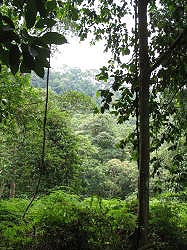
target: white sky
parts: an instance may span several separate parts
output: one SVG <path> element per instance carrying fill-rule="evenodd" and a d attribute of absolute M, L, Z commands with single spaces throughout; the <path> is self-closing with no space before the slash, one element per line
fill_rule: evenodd
<path fill-rule="evenodd" d="M 103 66 L 107 64 L 107 62 L 110 58 L 109 54 L 104 53 L 104 42 L 99 42 L 95 45 L 90 45 L 88 41 L 79 42 L 78 38 L 74 37 L 67 40 L 70 43 L 59 46 L 58 45 L 58 50 L 52 58 L 51 60 L 51 64 L 52 68 L 55 68 L 55 70 L 60 71 L 60 70 L 64 64 L 69 66 L 72 67 L 77 67 L 83 69 L 81 70 L 92 69 L 98 69 Z"/>
<path fill-rule="evenodd" d="M 65 45 L 58 46 L 58 52 L 56 53 L 55 54 L 51 60 L 51 66 L 57 71 L 61 71 L 63 65 L 67 65 L 71 67 L 77 67 L 83 69 L 81 70 L 92 69 L 98 69 L 103 66 L 108 64 L 107 63 L 110 58 L 110 53 L 104 53 L 104 41 L 100 41 L 95 44 L 97 45 L 90 45 L 89 40 L 90 42 L 91 38 L 86 40 L 82 42 L 80 42 L 78 37 L 72 37 L 72 32 L 69 37 L 68 39 L 67 37 L 68 43 L 69 44 L 63 44 Z M 128 15 L 124 17 L 124 22 L 126 23 L 129 30 L 130 31 L 134 24 L 134 22 L 131 15 Z"/>

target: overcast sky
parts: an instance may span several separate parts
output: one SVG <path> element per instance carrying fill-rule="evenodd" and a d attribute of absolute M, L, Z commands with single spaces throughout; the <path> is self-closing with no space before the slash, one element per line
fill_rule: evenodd
<path fill-rule="evenodd" d="M 65 45 L 58 46 L 58 51 L 53 57 L 51 61 L 51 66 L 57 70 L 60 71 L 60 70 L 64 64 L 69 66 L 72 67 L 77 67 L 83 69 L 98 69 L 103 66 L 107 64 L 107 62 L 110 58 L 109 52 L 108 54 L 104 53 L 104 42 L 100 41 L 94 46 L 90 45 L 88 40 L 81 42 L 79 42 L 79 38 L 75 37 L 71 37 L 72 34 L 70 34 L 70 37 L 66 39 L 68 40 L 68 44 L 63 44 Z M 134 24 L 134 21 L 131 15 L 128 15 L 124 17 L 124 21 L 127 25 L 127 29 L 128 28 L 130 32 Z"/>
<path fill-rule="evenodd" d="M 109 59 L 109 54 L 107 54 L 103 52 L 104 48 L 104 43 L 102 42 L 97 43 L 95 46 L 91 46 L 88 41 L 81 42 L 80 43 L 78 38 L 74 37 L 67 40 L 70 43 L 59 46 L 58 45 L 58 50 L 55 54 L 51 60 L 51 66 L 57 70 L 60 70 L 63 64 L 65 64 L 71 67 L 77 67 L 83 69 L 83 70 L 88 69 L 98 69 L 106 64 Z"/>

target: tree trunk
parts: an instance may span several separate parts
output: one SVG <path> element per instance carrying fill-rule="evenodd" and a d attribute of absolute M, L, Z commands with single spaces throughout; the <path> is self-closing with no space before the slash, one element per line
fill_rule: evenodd
<path fill-rule="evenodd" d="M 16 185 L 14 181 L 13 180 L 10 184 L 9 198 L 14 198 L 15 196 L 15 191 Z"/>
<path fill-rule="evenodd" d="M 14 168 L 13 170 L 13 175 L 10 182 L 9 197 L 10 198 L 15 198 L 16 186 L 16 181 L 15 183 L 16 176 L 15 178 L 16 174 L 16 170 Z"/>
<path fill-rule="evenodd" d="M 138 0 L 138 22 L 139 44 L 139 65 L 140 69 L 139 82 L 139 104 L 140 126 L 139 151 L 139 186 L 138 191 L 139 189 L 138 197 L 139 201 L 138 214 L 138 248 L 139 248 L 147 244 L 148 226 L 149 202 L 149 160 L 150 156 L 149 147 L 149 87 L 150 79 L 149 68 L 148 41 L 147 13 L 147 8 L 148 0 Z"/>
<path fill-rule="evenodd" d="M 5 185 L 3 181 L 0 185 L 0 198 L 3 196 L 4 188 Z"/>

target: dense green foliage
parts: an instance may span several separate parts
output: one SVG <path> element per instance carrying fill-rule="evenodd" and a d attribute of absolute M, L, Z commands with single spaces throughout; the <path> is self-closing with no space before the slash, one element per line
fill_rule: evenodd
<path fill-rule="evenodd" d="M 57 72 L 53 71 L 50 74 L 49 87 L 55 92 L 59 94 L 61 94 L 68 91 L 72 91 L 72 90 L 80 92 L 86 94 L 86 95 L 94 97 L 97 90 L 101 88 L 102 88 L 102 84 L 98 81 L 95 80 L 95 77 L 98 72 L 97 70 L 90 70 L 82 71 L 81 69 L 77 68 L 71 68 L 65 65 L 63 65 L 62 70 L 61 72 Z M 42 79 L 33 74 L 32 77 L 31 84 L 35 87 L 45 88 L 46 84 L 46 78 Z"/>
<path fill-rule="evenodd" d="M 183 250 L 187 248 L 187 196 L 186 192 L 187 176 L 187 143 L 186 76 L 187 72 L 186 21 L 187 10 L 186 1 L 165 0 L 157 1 L 132 1 L 130 5 L 127 1 L 96 1 L 68 0 L 63 2 L 54 0 L 14 0 L 10 1 L 2 0 L 0 4 L 0 166 L 0 249 L 5 250 L 21 249 L 108 250 L 126 249 L 137 250 L 137 245 L 144 245 L 138 250 L 149 249 Z M 112 59 L 99 71 L 82 71 L 77 68 L 64 67 L 62 72 L 51 72 L 48 80 L 46 69 L 49 74 L 51 48 L 52 44 L 63 44 L 67 42 L 65 36 L 67 28 L 75 30 L 82 40 L 92 33 L 93 42 L 105 38 L 105 51 L 111 51 Z M 140 37 L 149 38 L 150 42 L 147 49 L 149 73 L 148 90 L 150 96 L 147 100 L 148 107 L 142 112 L 151 115 L 147 133 L 139 135 L 141 115 L 141 76 L 141 55 Z M 138 152 L 139 142 L 144 136 L 150 137 L 151 146 L 144 147 L 151 156 L 150 167 L 151 173 L 145 179 L 145 166 L 137 167 L 137 160 L 143 156 Z M 141 34 L 137 32 L 141 25 L 140 8 L 148 6 L 149 34 Z M 139 214 L 141 202 L 150 206 L 149 228 L 146 230 L 148 223 L 141 224 Z M 125 23 L 134 10 L 135 26 L 131 29 Z M 148 231 L 148 239 L 141 243 L 140 234 L 144 231 Z M 139 185 L 141 179 L 144 186 L 150 187 L 144 195 Z M 49 79 L 49 100 L 45 85 Z M 95 92 L 99 89 L 100 99 L 95 98 Z M 32 204 L 28 201 L 32 196 L 37 199 Z M 141 213 L 148 222 L 148 213 Z M 131 57 L 129 61 L 124 60 L 124 55 Z M 136 199 L 138 189 L 142 196 Z M 138 3 L 143 3 L 136 9 Z M 151 197 L 149 205 L 149 193 Z"/>
<path fill-rule="evenodd" d="M 1 178 L 2 194 L 4 188 L 12 183 L 16 183 L 18 193 L 26 194 L 27 193 L 31 193 L 36 183 L 39 174 L 41 158 L 43 120 L 44 108 L 43 102 L 44 100 L 44 94 L 43 90 L 36 89 L 29 86 L 29 81 L 28 77 L 24 77 L 16 76 L 15 79 L 12 75 L 12 81 L 9 86 L 7 79 L 9 75 L 1 75 L 1 91 L 3 98 L 7 103 L 4 107 L 4 112 L 8 116 L 1 122 L 1 145 L 0 149 L 2 157 L 1 158 Z M 70 127 L 70 118 L 67 112 L 61 111 L 55 101 L 49 103 L 47 126 L 46 158 L 45 161 L 45 178 L 43 178 L 42 190 L 45 190 L 59 186 L 59 182 L 63 185 L 69 183 L 72 178 L 74 170 L 78 161 L 76 149 L 76 140 L 77 140 Z M 55 94 L 51 93 L 51 97 L 55 98 Z M 5 80 L 6 85 L 2 84 Z M 13 80 L 16 83 L 13 85 Z"/>
<path fill-rule="evenodd" d="M 87 198 L 83 200 L 78 196 L 66 193 L 59 190 L 37 200 L 24 221 L 20 218 L 28 201 L 20 199 L 5 200 L 0 202 L 0 214 L 1 222 L 0 226 L 1 236 L 1 241 L 0 246 L 2 250 L 7 249 L 52 249 L 77 250 L 102 249 L 106 250 L 111 249 L 127 249 L 134 242 L 131 242 L 131 235 L 136 225 L 136 200 L 131 198 L 127 202 L 116 199 L 105 200 L 97 197 Z M 181 250 L 186 249 L 187 242 L 186 233 L 187 221 L 186 192 L 173 194 L 165 194 L 152 200 L 150 204 L 151 213 L 150 216 L 150 249 L 160 249 Z"/>
<path fill-rule="evenodd" d="M 149 102 L 151 149 L 152 154 L 151 161 L 153 165 L 153 175 L 161 173 L 166 168 L 173 177 L 170 179 L 171 183 L 175 182 L 176 191 L 182 189 L 186 186 L 186 173 L 187 169 L 186 150 L 187 117 L 186 108 L 186 31 L 186 1 L 162 0 L 159 5 L 157 1 L 148 1 L 149 29 L 148 33 L 150 40 L 148 51 L 149 55 L 150 75 L 150 95 Z M 138 41 L 137 27 L 128 25 L 127 21 L 132 12 L 137 2 L 133 0 L 134 6 L 129 6 L 127 1 L 120 2 L 110 1 L 100 1 L 98 5 L 91 1 L 84 7 L 81 13 L 80 36 L 84 39 L 90 32 L 94 36 L 93 41 L 105 38 L 106 44 L 105 49 L 112 52 L 112 56 L 107 65 L 103 67 L 97 77 L 97 79 L 110 83 L 108 89 L 101 90 L 102 104 L 101 111 L 103 112 L 107 110 L 116 115 L 119 123 L 125 122 L 132 116 L 139 120 L 138 100 L 139 92 L 138 81 L 139 63 L 137 51 L 139 50 Z M 166 166 L 157 155 L 157 151 L 164 145 L 170 153 L 171 163 L 170 167 Z M 136 131 L 132 131 L 131 139 L 136 149 L 138 140 Z M 129 55 L 130 60 L 124 58 L 124 55 Z M 122 148 L 126 143 L 126 141 L 122 141 Z M 146 0 L 141 4 L 147 4 Z"/>
<path fill-rule="evenodd" d="M 0 204 L 1 225 L 0 225 L 1 249 L 96 249 L 129 249 L 133 244 L 134 239 L 132 234 L 136 227 L 137 203 L 136 199 L 137 187 L 137 176 L 136 155 L 133 144 L 129 142 L 123 149 L 118 147 L 119 141 L 128 139 L 135 127 L 135 123 L 133 119 L 123 124 L 117 124 L 113 115 L 108 113 L 104 114 L 92 114 L 96 105 L 93 99 L 79 92 L 73 91 L 57 94 L 51 91 L 50 96 L 47 125 L 47 141 L 46 146 L 45 173 L 42 178 L 39 194 L 44 194 L 34 204 L 23 221 L 22 216 L 29 201 L 20 197 L 31 197 L 38 179 L 41 150 L 42 128 L 44 107 L 43 103 L 44 97 L 44 90 L 40 88 L 29 87 L 29 76 L 8 76 L 5 67 L 1 74 L 1 90 L 3 102 L 1 129 L 1 197 L 5 198 L 12 197 L 17 197 L 16 199 L 2 200 Z M 157 152 L 160 162 L 166 166 L 160 174 L 151 179 L 150 187 L 152 198 L 150 205 L 150 233 L 149 237 L 150 249 L 185 249 L 187 244 L 186 229 L 187 224 L 186 211 L 186 193 L 165 193 L 159 196 L 154 196 L 163 191 L 173 190 L 179 181 L 170 184 L 169 180 L 173 180 L 173 176 L 167 169 L 172 167 L 171 153 L 167 149 L 168 145 L 164 145 Z M 46 195 L 51 189 L 60 191 L 53 191 L 50 195 Z M 154 173 L 154 164 L 151 169 Z"/>
<path fill-rule="evenodd" d="M 55 26 L 63 26 L 63 33 L 65 33 L 65 27 L 68 19 L 70 29 L 72 19 L 76 21 L 76 10 L 73 3 L 69 1 L 64 5 L 61 1 L 51 0 L 29 0 L 31 1 L 23 0 L 19 1 L 15 0 L 8 1 L 4 0 L 0 2 L 0 32 L 1 36 L 0 45 L 1 50 L 0 59 L 1 64 L 9 67 L 12 73 L 16 74 L 19 71 L 23 73 L 31 73 L 31 69 L 39 76 L 43 78 L 45 73 L 45 69 L 50 67 L 49 59 L 51 51 L 51 44 L 59 45 L 67 42 L 65 35 L 52 30 Z M 60 24 L 63 19 L 63 25 Z"/>
<path fill-rule="evenodd" d="M 40 189 L 43 192 L 49 189 L 64 185 L 69 185 L 84 195 L 99 194 L 103 197 L 123 197 L 136 190 L 136 167 L 130 155 L 133 149 L 131 145 L 124 150 L 116 147 L 122 138 L 127 137 L 131 130 L 130 125 L 117 125 L 113 117 L 110 115 L 91 114 L 96 105 L 93 99 L 81 93 L 74 91 L 70 91 L 60 95 L 50 92 L 50 98 L 47 122 L 45 171 Z M 30 195 L 36 184 L 40 168 L 42 140 L 42 132 L 44 108 L 44 93 L 43 89 L 37 89 L 29 86 L 29 78 L 17 75 L 16 77 L 8 77 L 5 68 L 2 74 L 2 82 L 1 89 L 2 97 L 7 103 L 4 107 L 4 114 L 8 115 L 2 120 L 1 127 L 2 131 L 1 138 L 1 187 L 1 196 L 7 197 L 11 191 L 10 185 L 16 185 L 16 195 Z M 133 180 L 129 187 L 124 188 L 130 180 Z M 8 85 L 7 76 L 10 80 Z M 12 86 L 13 80 L 16 83 Z M 6 86 L 2 83 L 6 81 Z M 122 170 L 125 165 L 126 170 Z M 23 81 L 24 85 L 20 85 Z"/>

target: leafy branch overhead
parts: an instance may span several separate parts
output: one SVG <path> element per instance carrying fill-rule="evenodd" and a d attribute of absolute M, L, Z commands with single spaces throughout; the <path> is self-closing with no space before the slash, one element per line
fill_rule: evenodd
<path fill-rule="evenodd" d="M 8 1 L 4 1 L 1 1 L 0 12 L 0 60 L 2 65 L 8 66 L 13 74 L 15 74 L 20 70 L 21 73 L 30 73 L 33 69 L 37 75 L 43 78 L 44 76 L 44 68 L 49 67 L 50 45 L 54 44 L 58 45 L 68 43 L 64 35 L 57 32 L 51 31 L 52 27 L 57 23 L 58 19 L 57 12 L 57 8 L 60 8 L 61 3 L 54 0 L 50 1 L 44 0 L 22 0 L 20 1 L 16 0 Z"/>

